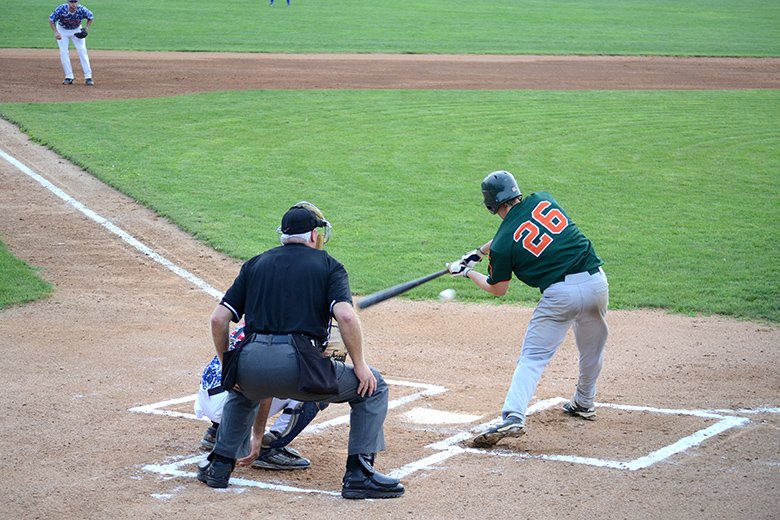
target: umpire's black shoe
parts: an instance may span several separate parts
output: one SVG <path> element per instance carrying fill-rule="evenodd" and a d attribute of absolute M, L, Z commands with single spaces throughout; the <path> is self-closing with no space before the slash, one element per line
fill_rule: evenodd
<path fill-rule="evenodd" d="M 199 463 L 199 468 L 197 476 L 198 480 L 213 488 L 227 488 L 231 474 L 234 468 L 234 462 L 227 462 L 216 459 L 210 461 L 206 460 Z"/>
<path fill-rule="evenodd" d="M 342 497 L 349 499 L 384 498 L 393 498 L 403 496 L 405 489 L 399 480 L 377 472 L 372 465 L 373 456 L 366 454 L 349 455 L 347 461 L 347 468 L 343 480 Z"/>

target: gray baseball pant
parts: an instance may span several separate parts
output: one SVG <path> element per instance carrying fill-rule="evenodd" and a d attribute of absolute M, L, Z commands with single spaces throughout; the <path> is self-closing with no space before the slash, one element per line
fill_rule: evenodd
<path fill-rule="evenodd" d="M 586 272 L 567 275 L 564 281 L 552 285 L 545 289 L 528 325 L 522 348 L 505 401 L 502 411 L 503 418 L 510 414 L 525 418 L 526 410 L 544 370 L 564 340 L 569 329 L 573 326 L 575 340 L 579 353 L 579 376 L 573 398 L 579 405 L 588 408 L 592 406 L 596 395 L 596 381 L 603 366 L 604 350 L 608 334 L 606 318 L 609 294 L 608 281 L 602 269 L 593 275 Z"/>
<path fill-rule="evenodd" d="M 215 445 L 214 452 L 225 457 L 236 459 L 247 455 L 250 450 L 251 431 L 259 406 L 259 401 L 268 397 L 290 398 L 301 401 L 322 401 L 334 403 L 349 403 L 351 409 L 348 454 L 376 453 L 385 449 L 383 426 L 387 411 L 388 387 L 378 370 L 370 368 L 377 380 L 377 390 L 370 396 L 361 397 L 356 393 L 359 383 L 352 366 L 334 360 L 339 390 L 337 396 L 324 396 L 302 392 L 298 388 L 298 362 L 297 355 L 289 336 L 257 335 L 254 340 L 243 347 L 238 360 L 237 382 L 242 392 L 231 392 L 225 405 Z"/>

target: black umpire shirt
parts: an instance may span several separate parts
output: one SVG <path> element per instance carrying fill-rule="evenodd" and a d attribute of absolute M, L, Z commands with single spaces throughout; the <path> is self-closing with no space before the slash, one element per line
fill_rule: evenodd
<path fill-rule="evenodd" d="M 332 305 L 340 301 L 352 302 L 347 273 L 342 264 L 330 256 L 327 252 L 309 247 L 303 244 L 287 244 L 267 251 L 245 262 L 239 274 L 220 302 L 233 313 L 233 321 L 237 322 L 244 316 L 246 333 L 282 334 L 301 333 L 306 334 L 323 342 L 327 340 Z"/>

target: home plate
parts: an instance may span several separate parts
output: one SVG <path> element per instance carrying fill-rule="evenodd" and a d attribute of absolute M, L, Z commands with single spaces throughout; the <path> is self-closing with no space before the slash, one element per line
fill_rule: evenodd
<path fill-rule="evenodd" d="M 418 407 L 411 410 L 403 415 L 409 422 L 420 424 L 460 424 L 473 422 L 481 418 L 481 416 L 471 415 Z"/>

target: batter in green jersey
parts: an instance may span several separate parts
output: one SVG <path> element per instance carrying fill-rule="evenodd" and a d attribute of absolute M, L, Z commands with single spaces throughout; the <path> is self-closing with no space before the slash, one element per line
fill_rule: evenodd
<path fill-rule="evenodd" d="M 511 280 L 512 274 L 529 286 L 539 288 L 541 292 L 554 283 L 563 281 L 567 273 L 596 272 L 603 262 L 595 253 L 591 243 L 582 233 L 549 193 L 539 192 L 530 195 L 510 207 L 490 246 L 489 284 Z"/>
<path fill-rule="evenodd" d="M 482 289 L 497 296 L 506 294 L 513 274 L 527 285 L 539 288 L 542 296 L 527 327 L 520 354 L 504 404 L 500 422 L 472 439 L 476 447 L 491 447 L 505 437 L 519 437 L 525 433 L 526 410 L 544 370 L 572 327 L 579 352 L 579 377 L 572 399 L 563 405 L 563 411 L 568 415 L 591 420 L 595 419 L 596 381 L 603 365 L 604 349 L 608 334 L 606 316 L 609 290 L 606 276 L 601 266 L 603 262 L 596 254 L 592 244 L 549 193 L 539 191 L 524 198 L 514 177 L 508 171 L 495 171 L 482 181 L 484 204 L 490 212 L 499 216 L 502 222 L 493 239 L 481 247 L 466 253 L 459 261 L 448 264 L 451 275 L 469 278 Z M 489 252 L 488 276 L 472 269 Z"/>

